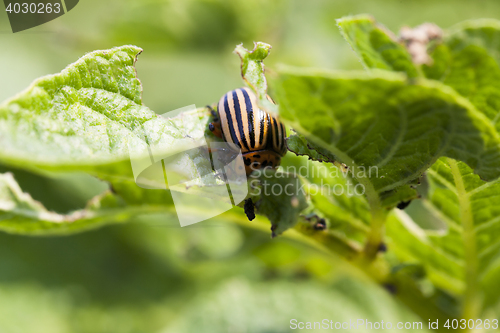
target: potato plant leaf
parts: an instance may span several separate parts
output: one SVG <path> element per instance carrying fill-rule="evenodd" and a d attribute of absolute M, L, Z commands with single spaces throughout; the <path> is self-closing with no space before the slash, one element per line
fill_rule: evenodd
<path fill-rule="evenodd" d="M 270 220 L 272 226 L 271 228 L 273 237 L 282 233 L 286 230 L 294 226 L 298 222 L 300 213 L 308 206 L 306 200 L 305 194 L 302 181 L 296 175 L 270 169 L 265 169 L 254 171 L 250 177 L 249 182 L 250 188 L 249 192 L 251 197 L 255 204 L 256 210 L 258 214 L 265 216 Z"/>
<path fill-rule="evenodd" d="M 35 166 L 56 169 L 61 168 L 82 167 L 82 165 L 109 164 L 128 157 L 127 148 L 129 137 L 147 121 L 156 118 L 155 113 L 141 105 L 141 85 L 135 74 L 134 62 L 141 49 L 133 46 L 126 46 L 104 51 L 96 51 L 88 54 L 66 68 L 61 73 L 40 78 L 24 91 L 0 105 L 0 125 L 1 159 L 10 163 L 26 167 Z"/>
<path fill-rule="evenodd" d="M 66 214 L 60 214 L 49 211 L 39 202 L 33 199 L 28 193 L 24 193 L 10 173 L 0 174 L 0 230 L 10 233 L 30 235 L 64 235 L 96 228 L 106 224 L 123 223 L 136 216 L 142 214 L 160 212 L 172 214 L 171 206 L 164 205 L 153 207 L 127 206 L 124 200 L 108 191 L 92 199 L 85 209 L 79 210 Z"/>
<path fill-rule="evenodd" d="M 281 118 L 305 137 L 313 144 L 329 151 L 342 163 L 346 164 L 354 178 L 365 186 L 368 196 L 376 196 L 414 181 L 442 155 L 467 162 L 483 179 L 494 179 L 500 176 L 500 138 L 489 121 L 466 100 L 447 87 L 436 82 L 422 79 L 409 84 L 403 76 L 387 72 L 379 72 L 370 74 L 358 73 L 334 73 L 284 68 L 275 83 Z M 306 112 L 312 109 L 313 113 Z"/>
<path fill-rule="evenodd" d="M 500 80 L 500 21 L 488 19 L 467 21 L 451 28 L 445 36 L 443 42 L 434 46 L 430 54 L 433 60 L 431 65 L 422 67 L 427 77 L 440 81 L 452 87 L 463 96 L 469 99 L 472 104 L 489 119 L 496 129 L 500 132 L 500 88 L 498 84 Z"/>
<path fill-rule="evenodd" d="M 377 23 L 373 17 L 368 15 L 347 16 L 336 21 L 342 35 L 352 48 L 366 69 L 374 68 L 386 70 L 405 72 L 409 77 L 414 77 L 419 76 L 419 71 L 412 61 L 412 59 L 402 43 L 398 42 L 396 36 L 385 27 L 379 23 Z"/>
<path fill-rule="evenodd" d="M 269 54 L 271 49 L 271 45 L 261 42 L 254 42 L 254 48 L 251 52 L 245 48 L 241 44 L 236 47 L 234 51 L 241 59 L 241 74 L 243 79 L 250 88 L 254 91 L 258 98 L 259 104 L 263 109 L 272 114 L 277 114 L 278 111 L 276 106 L 267 99 L 267 92 L 268 84 L 265 75 L 265 71 L 263 61 Z"/>
<path fill-rule="evenodd" d="M 330 247 L 335 247 L 336 243 L 340 243 L 359 252 L 366 239 L 369 230 L 370 216 L 370 208 L 363 194 L 358 192 L 359 188 L 345 172 L 329 163 L 320 163 L 308 160 L 304 157 L 295 157 L 292 165 L 288 164 L 286 168 L 294 171 L 302 179 L 304 192 L 309 200 L 310 206 L 304 218 L 310 223 L 315 224 L 314 214 L 327 220 L 327 229 L 316 233 L 315 237 L 326 238 L 330 239 L 327 243 L 320 241 Z"/>
<path fill-rule="evenodd" d="M 49 75 L 36 80 L 24 91 L 0 105 L 0 158 L 3 163 L 27 169 L 61 171 L 75 170 L 87 172 L 107 179 L 111 177 L 133 179 L 130 161 L 130 153 L 147 155 L 148 146 L 154 146 L 157 151 L 167 151 L 182 150 L 182 143 L 188 132 L 193 140 L 203 137 L 209 114 L 202 111 L 184 115 L 189 118 L 179 123 L 180 118 L 171 120 L 159 116 L 142 104 L 141 99 L 142 87 L 136 75 L 134 65 L 137 57 L 143 50 L 134 46 L 124 46 L 107 50 L 90 52 L 58 74 Z"/>
<path fill-rule="evenodd" d="M 429 216 L 441 222 L 444 227 L 437 230 L 426 230 L 418 226 L 408 215 L 401 211 L 390 217 L 387 226 L 388 232 L 397 254 L 408 261 L 416 261 L 424 266 L 430 279 L 438 286 L 453 293 L 463 296 L 463 318 L 481 318 L 481 309 L 497 305 L 499 293 L 496 286 L 500 273 L 500 259 L 499 255 L 500 241 L 500 184 L 498 180 L 487 182 L 482 180 L 464 163 L 448 158 L 440 158 L 427 173 L 429 184 L 429 192 L 424 202 L 424 206 Z"/>
<path fill-rule="evenodd" d="M 286 140 L 287 146 L 289 151 L 293 152 L 296 156 L 308 156 L 310 160 L 321 162 L 326 162 L 335 163 L 335 157 L 327 152 L 323 155 L 316 146 L 315 148 L 311 143 L 307 142 L 307 139 L 302 135 L 298 134 L 294 134 L 289 136 Z"/>
<path fill-rule="evenodd" d="M 477 19 L 463 22 L 445 31 L 442 41 L 429 42 L 428 48 L 431 59 L 430 63 L 422 65 L 421 71 L 427 78 L 440 81 L 456 90 L 460 94 L 466 98 L 481 112 L 488 118 L 499 132 L 500 126 L 499 122 L 500 114 L 500 90 L 497 83 L 500 79 L 500 21 L 492 19 Z M 414 71 L 408 69 L 416 66 L 411 63 L 411 56 L 404 46 L 396 41 L 393 33 L 382 27 L 371 16 L 361 15 L 360 16 L 348 17 L 337 20 L 341 32 L 367 69 L 382 69 L 405 72 L 409 77 L 414 77 Z M 377 47 L 376 40 L 393 41 L 382 47 Z M 374 31 L 378 38 L 373 38 Z M 390 59 L 387 54 L 393 55 Z"/>
<path fill-rule="evenodd" d="M 347 181 L 342 184 L 341 188 L 346 189 L 349 181 L 354 187 L 359 184 L 356 179 L 347 167 L 341 163 L 337 161 L 335 156 L 325 148 L 316 146 L 310 142 L 302 135 L 298 134 L 295 134 L 290 136 L 287 140 L 288 149 L 295 154 L 299 156 L 306 156 L 313 161 L 333 163 L 338 169 L 332 169 L 323 175 L 326 177 L 320 179 L 316 179 L 317 182 L 323 181 L 327 182 L 331 178 L 336 179 L 340 177 Z M 410 201 L 418 197 L 413 185 L 404 185 L 395 190 L 391 190 L 381 193 L 380 197 L 382 201 L 382 207 L 388 209 L 394 208 L 400 203 Z M 311 162 L 309 168 L 319 168 Z M 343 190 L 341 194 L 346 194 Z M 353 188 L 351 192 L 355 192 Z M 352 195 L 353 193 L 348 194 Z"/>

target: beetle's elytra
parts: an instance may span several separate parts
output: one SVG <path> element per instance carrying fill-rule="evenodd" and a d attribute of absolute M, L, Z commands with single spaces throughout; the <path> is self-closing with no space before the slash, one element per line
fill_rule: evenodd
<path fill-rule="evenodd" d="M 240 148 L 244 159 L 246 174 L 250 174 L 253 170 L 268 167 L 275 168 L 280 165 L 281 157 L 285 155 L 286 151 L 285 139 L 286 135 L 285 128 L 283 124 L 263 110 L 258 108 L 256 95 L 248 88 L 240 88 L 235 90 L 230 91 L 223 96 L 218 103 L 217 114 L 214 114 L 214 122 L 209 125 L 209 129 L 217 136 L 229 143 L 234 144 Z M 269 100 L 274 103 L 270 97 L 268 95 Z"/>

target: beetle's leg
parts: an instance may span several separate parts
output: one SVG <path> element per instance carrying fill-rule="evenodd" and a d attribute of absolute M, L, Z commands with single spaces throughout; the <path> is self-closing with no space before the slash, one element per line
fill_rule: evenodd
<path fill-rule="evenodd" d="M 214 122 L 215 122 L 219 121 L 217 112 L 214 110 L 212 106 L 208 105 L 206 105 L 206 107 L 210 112 L 214 120 Z"/>
<path fill-rule="evenodd" d="M 249 221 L 251 221 L 255 219 L 255 207 L 253 202 L 251 198 L 249 198 L 245 200 L 244 205 L 244 211 Z"/>
<path fill-rule="evenodd" d="M 209 105 L 205 106 L 209 109 L 213 118 L 213 122 L 209 123 L 208 126 L 209 129 L 216 137 L 221 138 L 222 138 L 222 134 L 220 120 L 218 117 L 217 112 Z"/>

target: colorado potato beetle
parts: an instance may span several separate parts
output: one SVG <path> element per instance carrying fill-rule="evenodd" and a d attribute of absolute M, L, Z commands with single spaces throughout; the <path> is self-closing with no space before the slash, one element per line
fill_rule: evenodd
<path fill-rule="evenodd" d="M 240 88 L 228 92 L 221 98 L 218 104 L 217 113 L 213 112 L 214 118 L 214 122 L 209 124 L 209 129 L 217 136 L 221 138 L 226 142 L 234 144 L 241 149 L 247 175 L 254 170 L 267 167 L 275 168 L 280 165 L 281 159 L 286 153 L 286 146 L 285 141 L 286 133 L 284 125 L 275 118 L 259 108 L 257 102 L 257 98 L 253 92 L 248 88 Z M 266 97 L 274 104 L 271 98 L 268 96 Z"/>

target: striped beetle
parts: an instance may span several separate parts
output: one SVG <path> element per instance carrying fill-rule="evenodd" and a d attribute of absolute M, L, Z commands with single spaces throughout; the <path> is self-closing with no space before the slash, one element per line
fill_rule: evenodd
<path fill-rule="evenodd" d="M 285 141 L 286 133 L 284 125 L 266 112 L 258 108 L 256 95 L 250 89 L 245 87 L 230 91 L 221 98 L 218 104 L 217 113 L 212 110 L 214 118 L 214 122 L 209 124 L 209 129 L 218 137 L 229 143 L 234 144 L 240 148 L 244 160 L 246 175 L 250 174 L 253 170 L 268 167 L 276 168 L 280 165 L 281 157 L 285 155 L 286 151 L 286 146 Z M 268 100 L 275 104 L 271 98 L 267 96 Z"/>

